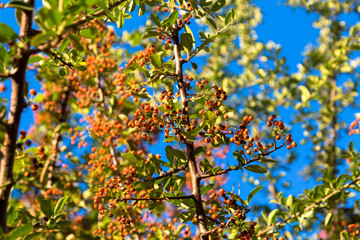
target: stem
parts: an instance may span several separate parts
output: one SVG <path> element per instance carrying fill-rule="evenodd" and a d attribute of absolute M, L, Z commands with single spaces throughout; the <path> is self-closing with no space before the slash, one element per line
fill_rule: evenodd
<path fill-rule="evenodd" d="M 191 182 L 193 198 L 195 205 L 197 214 L 199 221 L 200 239 L 205 240 L 209 240 L 208 235 L 204 234 L 208 231 L 206 224 L 206 215 L 202 203 L 201 194 L 200 175 L 197 170 L 195 155 L 194 150 L 194 146 L 193 142 L 185 141 L 187 152 L 187 156 L 189 171 L 191 175 Z M 183 114 L 187 115 L 186 116 L 186 125 L 190 126 L 189 113 L 184 109 L 188 106 L 187 93 L 183 77 L 183 65 L 184 61 L 181 57 L 179 35 L 179 28 L 176 22 L 173 26 L 173 33 L 172 35 L 175 64 L 175 73 L 177 80 L 180 96 L 180 100 Z"/>
<path fill-rule="evenodd" d="M 59 146 L 61 139 L 61 134 L 58 132 L 54 132 L 53 134 L 52 153 L 50 157 L 47 160 L 41 173 L 40 178 L 40 184 L 43 185 L 45 181 L 46 175 L 47 172 L 47 182 L 46 186 L 50 188 L 53 182 L 53 174 L 56 160 L 57 156 L 59 153 Z M 65 113 L 68 101 L 69 96 L 71 91 L 71 88 L 67 88 L 69 89 L 64 93 L 64 99 L 61 105 L 61 114 L 59 124 L 65 122 L 67 114 Z"/>
<path fill-rule="evenodd" d="M 22 48 L 17 49 L 17 55 L 21 56 L 16 65 L 16 72 L 11 77 L 12 87 L 10 109 L 7 123 L 8 125 L 5 132 L 5 138 L 1 148 L 0 157 L 0 227 L 4 230 L 5 234 L 8 230 L 6 219 L 7 215 L 7 210 L 11 189 L 15 182 L 13 178 L 13 169 L 17 138 L 18 134 L 18 130 L 22 112 L 25 104 L 24 97 L 24 88 L 26 77 L 27 63 L 30 55 L 23 53 L 30 48 L 29 40 L 28 43 Z M 20 39 L 25 40 L 29 35 L 32 24 L 33 11 L 22 10 L 22 14 L 20 26 Z M 24 1 L 34 7 L 34 0 L 26 0 Z"/>

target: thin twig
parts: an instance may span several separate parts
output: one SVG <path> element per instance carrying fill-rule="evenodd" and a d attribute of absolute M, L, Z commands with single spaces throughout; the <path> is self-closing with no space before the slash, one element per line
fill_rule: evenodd
<path fill-rule="evenodd" d="M 118 198 L 118 200 L 123 201 L 129 201 L 133 200 L 138 201 L 146 201 L 150 200 L 154 201 L 163 200 L 175 200 L 188 199 L 192 199 L 195 197 L 192 195 L 186 195 L 184 196 L 163 197 L 158 197 L 138 198 L 126 198 L 122 197 Z"/>
<path fill-rule="evenodd" d="M 204 179 L 220 175 L 227 173 L 234 170 L 238 170 L 239 169 L 238 166 L 232 166 L 227 169 L 211 174 L 204 174 L 200 176 L 200 179 Z M 279 146 L 280 147 L 275 148 L 272 150 L 268 152 L 264 153 L 260 153 L 257 158 L 251 159 L 245 162 L 245 164 L 240 167 L 242 167 L 254 162 L 257 161 L 261 160 L 261 156 L 262 157 L 269 155 L 275 151 L 285 146 L 285 143 L 284 143 Z"/>

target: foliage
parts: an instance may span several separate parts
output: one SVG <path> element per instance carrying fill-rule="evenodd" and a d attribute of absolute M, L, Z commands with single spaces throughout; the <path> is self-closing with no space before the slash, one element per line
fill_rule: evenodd
<path fill-rule="evenodd" d="M 250 0 L 184 1 L 62 1 L 48 0 L 35 10 L 34 1 L 9 1 L 0 8 L 13 8 L 20 27 L 20 33 L 0 22 L 0 80 L 11 83 L 11 99 L 0 98 L 0 140 L 1 150 L 0 207 L 1 239 L 88 239 L 221 239 L 291 238 L 304 234 L 323 239 L 359 239 L 359 198 L 351 199 L 359 190 L 360 172 L 359 164 L 360 156 L 351 141 L 347 148 L 339 141 L 346 126 L 339 113 L 355 105 L 358 88 L 358 59 L 353 56 L 359 52 L 360 24 L 351 26 L 341 19 L 343 13 L 359 13 L 360 6 L 354 1 L 287 1 L 289 5 L 317 13 L 319 18 L 313 25 L 321 30 L 317 46 L 309 46 L 297 73 L 290 73 L 286 66 L 286 59 L 281 57 L 281 48 L 272 42 L 264 43 L 258 41 L 254 30 L 261 19 L 261 11 Z M 293 148 L 310 149 L 311 163 L 304 167 L 304 176 L 317 179 L 319 184 L 297 196 L 289 195 L 279 183 L 284 181 L 280 170 L 287 169 L 297 159 Z M 250 180 L 249 173 L 260 177 L 261 185 L 255 184 L 246 198 L 226 189 L 227 173 L 237 172 L 243 182 Z M 27 131 L 19 129 L 21 114 L 29 108 L 34 112 L 34 125 Z M 145 26 L 117 35 L 118 29 L 126 28 L 131 18 L 146 22 Z M 300 124 L 305 132 L 305 139 L 297 139 L 288 126 Z M 292 124 L 285 124 L 281 113 L 284 106 L 290 108 L 294 116 Z M 256 202 L 258 195 L 265 194 L 265 184 L 272 200 L 265 204 Z M 42 87 L 40 91 L 27 81 L 33 74 Z M 358 118 L 350 126 L 349 135 L 358 134 Z M 0 92 L 7 92 L 6 85 L 0 84 Z M 280 152 L 280 160 L 269 159 Z M 201 57 L 205 58 L 206 64 L 201 64 Z"/>

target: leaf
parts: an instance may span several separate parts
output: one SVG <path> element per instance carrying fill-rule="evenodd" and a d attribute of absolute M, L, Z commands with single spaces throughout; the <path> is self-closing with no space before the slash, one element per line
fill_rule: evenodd
<path fill-rule="evenodd" d="M 298 86 L 298 88 L 301 92 L 301 99 L 302 103 L 307 104 L 307 103 L 309 100 L 311 95 L 307 87 L 306 87 L 302 85 L 300 86 Z"/>
<path fill-rule="evenodd" d="M 53 215 L 53 204 L 51 200 L 49 199 L 45 199 L 43 195 L 39 195 L 36 197 L 39 202 L 41 211 L 45 214 L 46 217 L 51 218 Z"/>
<path fill-rule="evenodd" d="M 141 1 L 140 2 L 138 12 L 138 16 L 140 16 L 144 15 L 145 11 L 145 7 L 146 7 L 144 3 Z"/>
<path fill-rule="evenodd" d="M 350 152 L 353 152 L 354 150 L 354 144 L 352 140 L 349 144 L 349 148 Z"/>
<path fill-rule="evenodd" d="M 244 168 L 252 172 L 257 173 L 265 173 L 267 172 L 267 168 L 266 170 L 263 166 L 257 165 L 251 165 L 244 167 Z"/>
<path fill-rule="evenodd" d="M 43 61 L 43 57 L 38 55 L 34 55 L 36 56 L 31 56 L 28 61 L 28 64 L 30 64 L 41 61 L 42 59 Z"/>
<path fill-rule="evenodd" d="M 180 219 L 182 223 L 188 222 L 189 221 L 193 219 L 195 214 L 194 211 L 185 211 L 187 212 L 182 212 L 180 215 Z"/>
<path fill-rule="evenodd" d="M 6 7 L 10 8 L 14 8 L 30 11 L 34 10 L 33 9 L 33 7 L 28 3 L 26 3 L 22 1 L 12 1 L 8 3 L 7 2 Z"/>
<path fill-rule="evenodd" d="M 173 161 L 176 156 L 178 159 L 182 159 L 186 160 L 185 154 L 180 150 L 176 149 L 174 149 L 170 146 L 166 146 L 165 150 L 166 154 L 167 157 L 170 162 L 174 162 Z"/>
<path fill-rule="evenodd" d="M 261 185 L 259 186 L 258 186 L 251 191 L 247 199 L 247 204 L 249 204 L 251 200 L 257 192 L 259 192 L 264 186 L 265 185 Z"/>
<path fill-rule="evenodd" d="M 6 42 L 11 41 L 12 41 L 19 37 L 18 36 L 16 32 L 9 26 L 3 23 L 0 23 L 0 42 L 8 43 Z"/>
<path fill-rule="evenodd" d="M 193 69 L 196 70 L 198 69 L 198 67 L 196 63 L 190 61 L 191 64 Z"/>
<path fill-rule="evenodd" d="M 98 30 L 96 29 L 98 28 L 90 27 L 85 29 L 84 29 L 80 31 L 80 36 L 82 36 L 86 38 L 94 38 L 98 36 L 99 34 Z"/>
<path fill-rule="evenodd" d="M 206 151 L 206 148 L 204 146 L 200 146 L 196 148 L 194 152 L 195 156 L 196 157 L 197 157 L 202 154 Z"/>
<path fill-rule="evenodd" d="M 193 46 L 193 48 L 197 47 L 195 45 L 195 39 L 190 27 L 189 27 L 186 25 L 184 25 L 185 32 L 190 34 L 192 38 Z"/>
<path fill-rule="evenodd" d="M 169 27 L 173 27 L 171 26 L 177 21 L 178 15 L 179 15 L 177 10 L 174 10 L 169 16 L 168 18 L 163 21 L 161 25 L 163 26 L 166 25 Z"/>
<path fill-rule="evenodd" d="M 151 38 L 156 37 L 160 35 L 158 32 L 154 31 L 147 31 L 140 37 L 143 39 Z"/>
<path fill-rule="evenodd" d="M 329 212 L 325 218 L 324 225 L 325 223 L 325 227 L 326 226 L 332 221 L 333 213 L 331 212 Z"/>
<path fill-rule="evenodd" d="M 26 224 L 19 227 L 17 227 L 10 232 L 7 239 L 10 240 L 14 240 L 27 234 L 27 233 L 31 232 L 32 228 L 33 228 L 31 224 Z"/>
<path fill-rule="evenodd" d="M 191 51 L 192 50 L 193 42 L 191 35 L 192 34 L 186 33 L 182 33 L 180 37 L 181 43 L 185 51 L 189 56 Z"/>
<path fill-rule="evenodd" d="M 157 54 L 152 54 L 150 57 L 150 61 L 153 66 L 158 69 L 161 69 L 163 67 L 164 63 L 162 60 L 161 56 Z"/>
<path fill-rule="evenodd" d="M 272 210 L 268 216 L 267 221 L 267 225 L 269 226 L 275 224 L 277 215 L 279 213 L 279 209 L 276 209 Z"/>
<path fill-rule="evenodd" d="M 15 208 L 12 204 L 7 214 L 7 223 L 8 225 L 12 225 L 18 216 L 19 215 L 18 210 L 17 212 Z"/>
<path fill-rule="evenodd" d="M 70 128 L 70 124 L 68 122 L 64 122 L 60 124 L 54 129 L 55 134 L 56 133 L 60 133 L 65 131 L 69 129 Z"/>
<path fill-rule="evenodd" d="M 83 46 L 81 45 L 79 39 L 80 41 L 79 37 L 73 34 L 72 33 L 69 37 L 71 41 L 74 45 L 76 49 L 80 51 L 80 52 L 83 51 Z"/>
<path fill-rule="evenodd" d="M 240 166 L 243 166 L 245 164 L 245 160 L 242 155 L 241 155 L 239 151 L 233 151 L 233 155 L 238 162 Z"/>
<path fill-rule="evenodd" d="M 57 215 L 61 211 L 69 197 L 67 196 L 63 196 L 65 197 L 60 198 L 57 203 L 54 209 L 54 214 Z"/>
<path fill-rule="evenodd" d="M 206 20 L 215 31 L 217 30 L 217 28 L 216 24 L 214 20 L 208 17 L 206 17 Z"/>
<path fill-rule="evenodd" d="M 207 193 L 214 185 L 215 184 L 209 184 L 201 188 L 201 195 L 203 195 Z"/>
<path fill-rule="evenodd" d="M 215 12 L 221 9 L 225 4 L 225 0 L 219 0 L 215 2 L 211 9 L 212 12 Z"/>
<path fill-rule="evenodd" d="M 29 234 L 23 239 L 26 240 L 32 240 L 41 235 L 43 233 L 41 232 L 34 232 Z"/>
<path fill-rule="evenodd" d="M 225 25 L 228 25 L 231 21 L 232 19 L 233 21 L 234 15 L 234 11 L 232 7 L 226 16 L 225 19 Z"/>
<path fill-rule="evenodd" d="M 153 12 L 151 14 L 151 19 L 153 22 L 157 27 L 161 27 L 161 21 L 157 14 Z"/>

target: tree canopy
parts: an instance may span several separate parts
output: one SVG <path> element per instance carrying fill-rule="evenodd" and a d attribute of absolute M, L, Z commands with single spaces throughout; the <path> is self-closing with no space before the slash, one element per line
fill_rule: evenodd
<path fill-rule="evenodd" d="M 312 26 L 320 30 L 315 44 L 310 44 L 304 49 L 302 61 L 297 64 L 297 70 L 290 70 L 287 58 L 278 43 L 260 41 L 256 30 L 262 20 L 261 9 L 252 0 L 179 0 L 175 1 L 149 0 L 43 0 L 40 5 L 33 0 L 0 2 L 0 238 L 5 239 L 202 239 L 360 239 L 359 185 L 360 173 L 358 100 L 360 33 L 360 4 L 355 0 L 283 0 L 288 8 L 303 9 L 317 17 Z M 1 13 L 13 10 L 12 25 Z M 31 121 L 30 128 L 25 130 L 20 128 L 22 121 Z M 298 183 L 306 181 L 312 186 L 309 190 Z M 23 118 L 26 112 L 32 112 L 33 119 Z"/>

